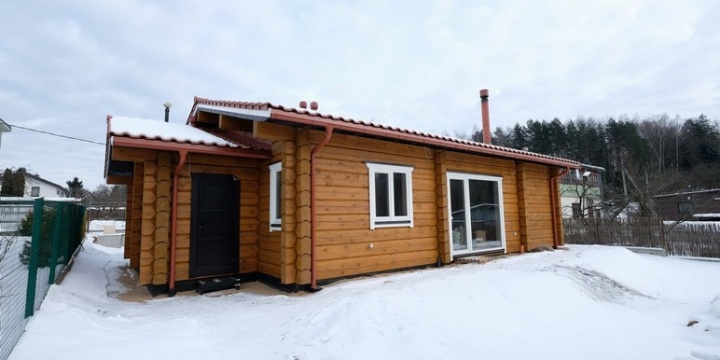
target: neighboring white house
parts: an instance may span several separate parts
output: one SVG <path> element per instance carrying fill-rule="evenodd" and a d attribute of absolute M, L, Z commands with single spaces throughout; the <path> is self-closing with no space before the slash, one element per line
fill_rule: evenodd
<path fill-rule="evenodd" d="M 25 180 L 25 197 L 45 197 L 50 198 L 63 197 L 67 197 L 69 193 L 67 189 L 61 186 L 44 179 L 39 176 L 26 173 Z"/>
<path fill-rule="evenodd" d="M 41 197 L 48 198 L 53 198 L 57 201 L 68 196 L 68 190 L 59 185 L 55 184 L 36 175 L 25 173 L 25 187 L 23 197 L 10 197 L 6 196 L 0 197 L 0 234 L 13 233 L 17 230 L 22 219 L 25 218 L 28 212 L 32 211 L 33 205 L 33 198 L 37 198 Z M 81 201 L 78 199 L 65 199 L 69 201 Z M 0 183 L 2 178 L 0 175 Z"/>
<path fill-rule="evenodd" d="M 564 218 L 580 218 L 595 217 L 602 198 L 602 180 L 605 169 L 600 167 L 585 164 L 581 164 L 582 169 L 577 169 L 569 172 L 561 178 L 561 205 Z"/>
<path fill-rule="evenodd" d="M 68 197 L 69 191 L 65 188 L 59 185 L 32 174 L 26 173 L 25 176 L 25 186 L 22 198 L 36 198 L 40 197 L 51 198 Z M 2 175 L 0 172 L 0 183 L 2 180 Z"/>

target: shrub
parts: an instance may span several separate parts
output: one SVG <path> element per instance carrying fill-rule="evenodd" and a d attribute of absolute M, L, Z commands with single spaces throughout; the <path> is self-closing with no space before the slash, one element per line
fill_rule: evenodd
<path fill-rule="evenodd" d="M 43 218 L 41 226 L 40 245 L 38 263 L 38 267 L 44 267 L 48 266 L 52 250 L 52 241 L 56 209 L 47 209 L 43 211 Z M 21 222 L 16 235 L 23 236 L 32 236 L 32 226 L 34 217 L 33 212 L 29 212 Z M 32 240 L 26 240 L 23 249 L 19 255 L 21 261 L 24 265 L 28 265 L 30 261 L 31 249 Z"/>

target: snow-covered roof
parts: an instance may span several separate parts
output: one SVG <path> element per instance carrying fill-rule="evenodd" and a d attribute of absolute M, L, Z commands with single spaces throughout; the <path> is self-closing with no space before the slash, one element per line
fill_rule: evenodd
<path fill-rule="evenodd" d="M 109 120 L 109 135 L 114 136 L 126 136 L 126 137 L 173 142 L 226 147 L 238 147 L 238 145 L 202 130 L 183 124 L 179 124 L 148 119 L 114 116 Z"/>

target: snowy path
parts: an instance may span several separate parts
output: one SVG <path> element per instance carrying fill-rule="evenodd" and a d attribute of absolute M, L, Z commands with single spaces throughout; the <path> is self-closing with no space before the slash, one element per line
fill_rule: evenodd
<path fill-rule="evenodd" d="M 573 246 L 568 250 L 509 257 L 482 265 L 467 264 L 336 283 L 315 294 L 282 294 L 259 284 L 244 284 L 240 291 L 225 295 L 184 295 L 173 298 L 156 298 L 144 303 L 126 302 L 107 296 L 123 290 L 117 279 L 124 264 L 120 250 L 104 248 L 88 242 L 62 286 L 53 286 L 10 359 L 190 359 L 492 359 L 720 359 L 720 301 L 716 301 L 713 315 L 711 302 L 720 291 L 720 263 L 637 255 L 624 249 L 593 246 Z M 688 328 L 689 320 L 700 322 Z"/>

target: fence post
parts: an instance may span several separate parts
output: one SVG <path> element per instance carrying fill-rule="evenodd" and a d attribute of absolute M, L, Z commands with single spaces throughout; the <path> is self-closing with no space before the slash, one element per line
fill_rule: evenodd
<path fill-rule="evenodd" d="M 51 255 L 49 261 L 49 267 L 48 284 L 53 284 L 55 280 L 57 262 L 59 255 L 59 246 L 61 238 L 61 233 L 63 221 L 63 215 L 65 206 L 61 203 L 57 203 L 57 206 L 55 214 L 54 230 L 53 237 Z"/>
<path fill-rule="evenodd" d="M 39 253 L 42 236 L 42 224 L 44 208 L 44 198 L 39 198 L 34 201 L 33 212 L 32 237 L 31 238 L 30 257 L 28 267 L 28 281 L 26 295 L 25 318 L 33 316 L 34 310 L 36 286 L 37 270 L 39 258 Z"/>
<path fill-rule="evenodd" d="M 668 252 L 668 247 L 664 221 L 661 219 L 659 219 L 659 223 L 661 230 L 661 237 L 664 249 Z"/>

